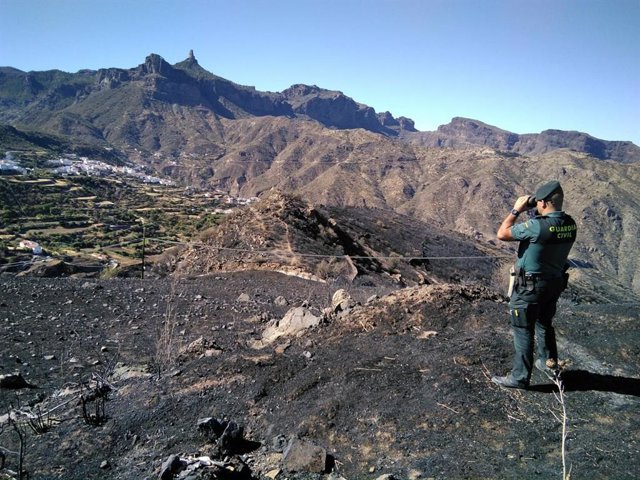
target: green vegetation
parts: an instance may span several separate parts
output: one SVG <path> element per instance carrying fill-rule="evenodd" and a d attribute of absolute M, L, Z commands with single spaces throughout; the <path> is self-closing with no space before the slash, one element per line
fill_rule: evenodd
<path fill-rule="evenodd" d="M 26 240 L 38 242 L 47 254 L 55 256 L 86 258 L 91 262 L 115 260 L 121 264 L 130 258 L 129 264 L 138 262 L 142 255 L 143 237 L 145 237 L 145 255 L 158 254 L 175 243 L 189 241 L 199 232 L 218 223 L 223 215 L 214 212 L 220 200 L 206 196 L 201 192 L 185 192 L 182 188 L 148 184 L 117 179 L 85 176 L 54 178 L 40 174 L 28 176 L 0 176 L 0 265 L 30 258 L 30 252 L 18 249 L 20 242 Z"/>

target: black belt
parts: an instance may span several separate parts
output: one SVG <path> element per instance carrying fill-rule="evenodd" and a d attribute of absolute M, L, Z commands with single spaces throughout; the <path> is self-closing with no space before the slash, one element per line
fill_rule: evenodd
<path fill-rule="evenodd" d="M 538 273 L 525 272 L 523 276 L 526 280 L 530 279 L 535 280 L 549 280 L 558 279 L 562 278 L 562 274 L 549 275 L 545 275 Z"/>

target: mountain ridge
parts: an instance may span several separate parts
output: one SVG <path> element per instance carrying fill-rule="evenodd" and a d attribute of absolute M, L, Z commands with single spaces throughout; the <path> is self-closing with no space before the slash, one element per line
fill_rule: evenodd
<path fill-rule="evenodd" d="M 10 67 L 0 67 L 0 123 L 102 143 L 125 150 L 133 148 L 144 149 L 149 155 L 159 150 L 159 142 L 127 135 L 126 129 L 149 131 L 147 136 L 163 136 L 154 133 L 153 121 L 147 117 L 127 119 L 119 129 L 109 128 L 115 118 L 113 112 L 122 117 L 133 111 L 130 116 L 139 117 L 145 112 L 152 113 L 175 106 L 213 117 L 206 122 L 212 124 L 219 118 L 236 119 L 267 115 L 314 120 L 329 128 L 342 129 L 360 128 L 390 137 L 396 137 L 415 145 L 460 148 L 471 146 L 487 146 L 518 154 L 536 154 L 563 148 L 568 148 L 588 153 L 600 159 L 631 163 L 640 159 L 640 148 L 631 142 L 601 140 L 583 132 L 548 130 L 539 133 L 517 134 L 471 119 L 456 117 L 433 132 L 418 132 L 412 119 L 404 117 L 395 118 L 390 112 L 376 112 L 372 107 L 359 103 L 340 92 L 307 85 L 295 84 L 281 92 L 262 92 L 253 87 L 240 85 L 209 72 L 199 64 L 191 50 L 187 59 L 172 65 L 157 54 L 150 54 L 142 64 L 130 69 L 108 68 L 96 70 L 81 70 L 75 74 L 54 70 L 43 72 L 26 72 Z M 97 105 L 104 101 L 113 113 L 103 112 Z M 185 134 L 181 132 L 173 142 L 180 145 Z"/>
<path fill-rule="evenodd" d="M 631 142 L 625 141 L 608 141 L 599 139 L 583 132 L 554 129 L 548 129 L 538 133 L 517 134 L 473 119 L 455 116 L 449 124 L 439 126 L 437 130 L 432 132 L 403 133 L 404 138 L 411 143 L 418 145 L 436 147 L 462 148 L 470 146 L 487 146 L 503 151 L 526 155 L 542 154 L 562 148 L 566 148 L 579 152 L 587 153 L 597 158 L 614 160 L 623 163 L 633 163 L 639 158 L 640 148 Z"/>

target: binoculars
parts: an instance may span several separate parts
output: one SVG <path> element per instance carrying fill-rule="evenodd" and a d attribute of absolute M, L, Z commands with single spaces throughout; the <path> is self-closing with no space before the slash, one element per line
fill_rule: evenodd
<path fill-rule="evenodd" d="M 536 207 L 537 201 L 535 196 L 529 196 L 528 200 L 527 201 L 527 206 L 528 208 L 532 208 Z"/>

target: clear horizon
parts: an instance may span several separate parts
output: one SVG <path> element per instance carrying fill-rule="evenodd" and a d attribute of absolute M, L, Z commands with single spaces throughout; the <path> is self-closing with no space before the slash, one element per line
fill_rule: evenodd
<path fill-rule="evenodd" d="M 281 91 L 299 82 L 341 92 L 377 111 L 412 118 L 419 130 L 430 131 L 458 116 L 470 118 L 519 134 L 555 129 L 583 132 L 603 140 L 629 140 L 640 146 L 640 0 L 538 0 L 530 3 L 511 0 L 267 0 L 209 1 L 205 0 L 100 0 L 0 0 L 0 65 L 27 71 L 133 68 L 154 52 L 172 64 L 184 60 L 192 49 L 202 68 L 229 80 L 264 91 Z"/>

